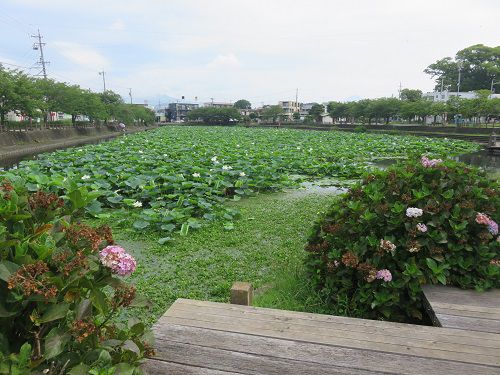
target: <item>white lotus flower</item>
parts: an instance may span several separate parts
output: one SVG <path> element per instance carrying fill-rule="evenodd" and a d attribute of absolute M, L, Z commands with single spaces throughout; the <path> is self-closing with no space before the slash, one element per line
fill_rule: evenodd
<path fill-rule="evenodd" d="M 89 175 L 84 175 L 80 178 L 83 180 L 87 180 L 91 178 Z"/>
<path fill-rule="evenodd" d="M 246 176 L 245 172 L 240 172 L 239 175 L 241 177 L 245 177 Z"/>
<path fill-rule="evenodd" d="M 133 207 L 138 208 L 142 207 L 142 202 L 138 201 L 136 201 L 133 203 Z"/>
<path fill-rule="evenodd" d="M 217 156 L 215 156 L 211 158 L 212 163 L 213 162 L 216 162 L 217 160 Z"/>
<path fill-rule="evenodd" d="M 143 154 L 143 151 L 141 150 L 138 151 L 139 154 Z"/>
<path fill-rule="evenodd" d="M 232 168 L 232 167 L 228 165 L 225 165 L 221 168 L 224 170 L 231 170 Z"/>
<path fill-rule="evenodd" d="M 200 173 L 193 173 L 192 176 L 196 178 L 200 177 L 201 176 Z"/>

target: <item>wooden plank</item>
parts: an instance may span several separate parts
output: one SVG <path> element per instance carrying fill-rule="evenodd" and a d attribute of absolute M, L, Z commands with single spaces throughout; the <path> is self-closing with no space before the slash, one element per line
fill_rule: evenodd
<path fill-rule="evenodd" d="M 467 331 L 475 331 L 495 333 L 500 333 L 500 289 L 491 290 L 481 293 L 471 290 L 462 290 L 457 288 L 431 285 L 423 286 L 425 300 L 431 317 L 434 323 L 439 326 Z"/>
<path fill-rule="evenodd" d="M 496 320 L 500 320 L 500 309 L 488 308 L 466 305 L 461 305 L 445 303 L 433 302 L 432 307 L 435 313 L 440 313 L 452 315 L 463 316 L 476 317 L 489 319 Z"/>
<path fill-rule="evenodd" d="M 336 329 L 336 324 L 329 327 L 316 327 L 312 324 L 301 327 L 300 322 L 288 321 L 259 320 L 254 316 L 250 317 L 247 311 L 243 311 L 238 318 L 236 310 L 232 309 L 232 316 L 225 316 L 223 307 L 229 306 L 224 304 L 209 303 L 213 309 L 214 305 L 221 305 L 216 313 L 207 311 L 206 307 L 202 308 L 191 306 L 183 300 L 175 303 L 169 311 L 163 316 L 155 327 L 155 332 L 160 332 L 165 324 L 175 324 L 233 332 L 322 344 L 370 350 L 375 350 L 401 354 L 405 354 L 441 359 L 453 360 L 479 364 L 500 365 L 500 347 L 498 341 L 492 343 L 485 340 L 485 344 L 492 347 L 467 344 L 459 344 L 445 341 L 441 342 L 431 337 L 425 340 L 408 337 L 384 336 L 383 331 L 367 333 Z M 437 330 L 433 328 L 437 334 L 448 331 L 452 333 L 456 330 Z M 489 337 L 498 337 L 493 334 L 480 334 Z M 477 331 L 471 336 L 479 336 Z"/>
<path fill-rule="evenodd" d="M 282 310 L 277 310 L 261 308 L 233 308 L 228 304 L 214 303 L 193 304 L 192 300 L 183 300 L 173 304 L 164 317 L 169 316 L 181 317 L 186 316 L 197 316 L 201 311 L 208 316 L 218 319 L 218 317 L 224 317 L 228 320 L 233 318 L 244 319 L 271 327 L 274 324 L 281 324 L 285 326 L 292 326 L 299 331 L 314 331 L 331 332 L 338 336 L 353 337 L 357 332 L 364 336 L 368 334 L 379 339 L 380 334 L 384 337 L 381 342 L 391 342 L 393 338 L 397 344 L 404 344 L 410 340 L 420 340 L 444 343 L 463 344 L 467 347 L 472 346 L 500 349 L 500 335 L 476 332 L 470 333 L 466 332 L 457 337 L 451 336 L 460 331 L 452 330 L 436 331 L 434 327 L 430 327 L 360 319 L 355 319 L 336 316 L 329 316 L 328 321 L 316 321 L 309 318 L 303 319 L 300 313 L 288 312 L 286 317 L 274 313 L 282 314 Z M 377 327 L 378 323 L 384 323 L 383 327 Z"/>
<path fill-rule="evenodd" d="M 489 290 L 481 293 L 474 290 L 465 290 L 453 287 L 433 285 L 426 285 L 422 287 L 425 296 L 431 304 L 435 302 L 477 306 L 488 307 L 497 309 L 500 308 L 500 289 Z"/>
<path fill-rule="evenodd" d="M 342 374 L 363 375 L 381 375 L 385 373 L 370 370 L 348 369 L 336 366 L 334 362 L 326 365 L 305 361 L 299 361 L 291 359 L 278 358 L 265 355 L 256 355 L 229 350 L 221 350 L 197 345 L 193 343 L 188 344 L 164 340 L 157 349 L 158 355 L 162 361 L 188 364 L 192 366 L 205 367 L 214 370 L 225 371 L 229 372 L 232 371 L 241 374 L 311 375 L 323 374 L 332 375 Z"/>
<path fill-rule="evenodd" d="M 326 335 L 316 332 L 298 332 L 286 328 L 282 329 L 259 327 L 253 324 L 249 324 L 244 321 L 232 319 L 233 326 L 221 322 L 197 320 L 186 318 L 167 317 L 164 323 L 169 324 L 176 324 L 241 333 L 245 334 L 286 339 L 310 343 L 315 343 L 336 346 L 341 346 L 350 348 L 371 350 L 433 358 L 467 362 L 468 363 L 486 364 L 496 366 L 500 366 L 500 351 L 481 354 L 479 349 L 474 353 L 466 352 L 451 348 L 447 350 L 439 349 L 439 344 L 434 348 L 424 348 L 416 346 L 414 342 L 409 341 L 405 344 L 394 344 L 382 343 L 371 341 L 369 335 L 363 339 L 346 337 L 341 337 L 330 334 Z"/>
<path fill-rule="evenodd" d="M 183 309 L 191 307 L 195 309 L 200 308 L 218 314 L 230 317 L 234 315 L 239 317 L 246 316 L 250 319 L 255 319 L 264 320 L 268 318 L 275 320 L 292 323 L 296 322 L 305 325 L 311 324 L 317 327 L 332 327 L 332 323 L 340 329 L 369 333 L 373 333 L 382 330 L 388 335 L 393 335 L 411 338 L 420 337 L 425 338 L 432 334 L 433 339 L 437 338 L 445 340 L 450 337 L 451 342 L 460 342 L 465 344 L 484 345 L 491 342 L 491 347 L 499 347 L 496 341 L 500 341 L 499 335 L 477 332 L 469 332 L 458 330 L 452 330 L 436 331 L 434 327 L 425 326 L 355 318 L 281 310 L 248 306 L 234 306 L 226 304 L 204 301 L 184 299 L 177 299 L 164 316 L 167 316 L 178 308 Z"/>
<path fill-rule="evenodd" d="M 439 375 L 458 374 L 473 374 L 477 375 L 498 374 L 498 368 L 473 364 L 387 353 L 370 350 L 362 350 L 333 346 L 323 345 L 228 332 L 169 324 L 160 331 L 155 332 L 159 358 L 163 355 L 165 343 L 169 344 L 173 342 L 186 344 L 193 343 L 200 346 L 223 350 L 235 351 L 255 355 L 297 360 L 303 362 L 312 362 L 329 366 L 333 364 L 338 367 L 363 370 L 407 375 L 428 374 Z"/>
<path fill-rule="evenodd" d="M 239 374 L 233 371 L 229 372 L 209 369 L 205 367 L 196 367 L 184 364 L 169 362 L 153 359 L 147 359 L 145 363 L 141 365 L 141 369 L 145 375 L 166 375 L 164 374 L 173 375 L 228 375 Z"/>
<path fill-rule="evenodd" d="M 459 329 L 478 331 L 494 333 L 500 334 L 500 320 L 482 319 L 484 318 L 458 316 L 454 315 L 442 314 L 436 314 L 437 319 L 438 319 L 443 327 Z"/>

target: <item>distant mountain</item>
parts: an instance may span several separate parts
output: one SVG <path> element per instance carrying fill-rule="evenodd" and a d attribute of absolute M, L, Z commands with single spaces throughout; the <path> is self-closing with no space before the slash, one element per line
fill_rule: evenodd
<path fill-rule="evenodd" d="M 355 102 L 360 100 L 363 99 L 361 96 L 355 95 L 353 96 L 351 96 L 345 99 L 346 102 Z"/>

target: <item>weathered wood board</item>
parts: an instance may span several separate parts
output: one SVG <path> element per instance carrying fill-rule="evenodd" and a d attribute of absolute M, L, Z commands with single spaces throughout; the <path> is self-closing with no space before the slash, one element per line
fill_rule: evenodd
<path fill-rule="evenodd" d="M 300 375 L 305 374 L 453 374 L 500 374 L 500 334 L 421 326 L 278 310 L 192 300 L 178 299 L 153 328 L 156 339 L 157 355 L 144 364 L 144 371 L 148 374 L 272 374 Z"/>
<path fill-rule="evenodd" d="M 481 293 L 471 290 L 464 290 L 457 288 L 445 286 L 428 285 L 423 287 L 424 294 L 428 309 L 432 317 L 435 324 L 442 327 L 485 332 L 500 334 L 500 289 L 491 290 Z"/>

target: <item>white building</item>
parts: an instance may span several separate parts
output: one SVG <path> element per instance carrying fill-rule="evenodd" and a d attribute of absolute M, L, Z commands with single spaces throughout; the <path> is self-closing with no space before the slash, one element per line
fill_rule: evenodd
<path fill-rule="evenodd" d="M 283 115 L 289 117 L 287 118 L 292 119 L 293 114 L 300 111 L 300 106 L 298 102 L 294 101 L 279 101 L 278 105 L 283 109 Z"/>
<path fill-rule="evenodd" d="M 232 108 L 233 106 L 233 104 L 232 103 L 224 102 L 208 102 L 203 104 L 204 107 L 224 108 Z"/>
<path fill-rule="evenodd" d="M 423 94 L 422 97 L 431 101 L 438 102 L 446 102 L 452 97 L 457 97 L 464 99 L 473 99 L 477 98 L 477 93 L 473 91 L 463 92 L 459 92 L 444 91 L 440 92 L 428 92 Z M 491 94 L 488 98 L 500 98 L 500 94 Z"/>

